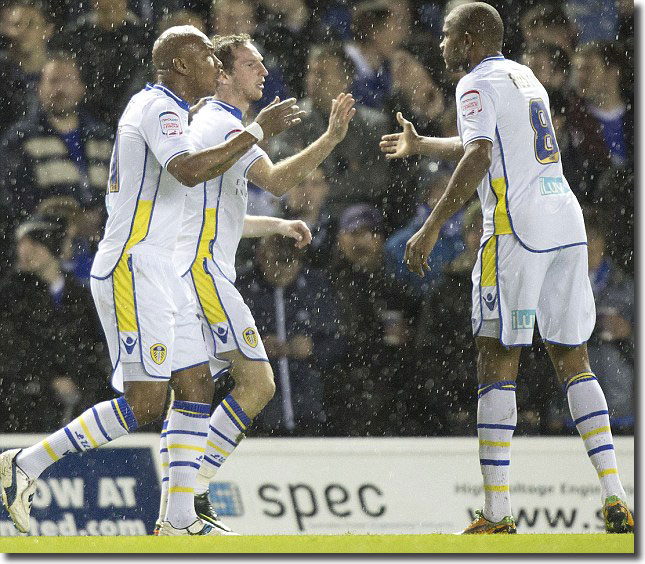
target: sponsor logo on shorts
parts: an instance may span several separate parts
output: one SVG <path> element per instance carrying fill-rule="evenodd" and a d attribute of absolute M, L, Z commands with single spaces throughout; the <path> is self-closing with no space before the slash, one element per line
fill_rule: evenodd
<path fill-rule="evenodd" d="M 497 297 L 496 293 L 492 292 L 487 292 L 487 293 L 483 295 L 483 299 L 486 305 L 490 311 L 493 311 L 495 308 Z"/>
<path fill-rule="evenodd" d="M 151 357 L 154 362 L 159 365 L 165 361 L 167 355 L 167 351 L 166 346 L 160 343 L 158 343 L 151 346 L 150 351 Z"/>
<path fill-rule="evenodd" d="M 540 195 L 555 195 L 568 193 L 570 191 L 564 182 L 562 177 L 539 177 Z"/>
<path fill-rule="evenodd" d="M 532 309 L 527 310 L 512 310 L 511 314 L 512 324 L 512 329 L 516 330 L 533 329 L 534 327 L 536 315 L 536 311 Z"/>
<path fill-rule="evenodd" d="M 122 340 L 123 343 L 126 350 L 127 354 L 132 354 L 132 353 L 137 342 L 137 341 L 136 337 L 134 340 L 131 336 L 128 336 L 126 340 Z"/>
<path fill-rule="evenodd" d="M 228 325 L 224 325 L 224 326 L 221 325 L 216 328 L 216 333 L 217 335 L 223 343 L 227 342 L 229 327 L 228 329 Z"/>
<path fill-rule="evenodd" d="M 258 340 L 256 330 L 251 327 L 249 327 L 243 331 L 243 339 L 250 347 L 254 348 L 258 345 Z"/>

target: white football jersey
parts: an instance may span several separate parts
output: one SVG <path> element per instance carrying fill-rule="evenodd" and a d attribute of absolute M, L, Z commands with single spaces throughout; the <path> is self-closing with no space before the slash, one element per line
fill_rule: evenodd
<path fill-rule="evenodd" d="M 166 170 L 167 165 L 175 156 L 195 150 L 188 134 L 188 103 L 163 86 L 148 84 L 144 89 L 132 97 L 120 119 L 112 156 L 106 198 L 108 217 L 104 234 L 95 257 L 91 274 L 97 278 L 104 278 L 111 274 L 124 252 L 142 252 L 172 257 L 181 224 L 181 217 L 187 191 L 200 191 L 199 187 L 189 188 L 183 185 Z"/>
<path fill-rule="evenodd" d="M 484 241 L 494 234 L 514 234 L 526 249 L 542 252 L 587 242 L 581 209 L 563 174 L 561 158 L 551 119 L 547 92 L 528 67 L 506 59 L 502 55 L 486 58 L 458 82 L 456 96 L 459 135 L 464 146 L 477 139 L 488 139 L 493 143 L 491 167 L 478 188 L 484 219 Z"/>
<path fill-rule="evenodd" d="M 203 184 L 202 189 L 189 193 L 184 211 L 183 223 L 175 255 L 175 262 L 180 276 L 188 271 L 197 259 L 212 256 L 215 263 L 225 277 L 234 282 L 236 277 L 235 266 L 235 255 L 242 235 L 248 200 L 247 183 L 247 173 L 252 164 L 267 154 L 255 144 L 230 168 L 222 175 Z M 198 150 L 218 145 L 238 134 L 244 129 L 241 110 L 218 100 L 210 100 L 193 118 L 190 129 L 191 141 Z"/>

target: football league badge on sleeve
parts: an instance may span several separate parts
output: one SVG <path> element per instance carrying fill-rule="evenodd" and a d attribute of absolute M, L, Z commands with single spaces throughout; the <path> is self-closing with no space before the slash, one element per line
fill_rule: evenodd
<path fill-rule="evenodd" d="M 151 346 L 150 350 L 151 356 L 154 362 L 159 365 L 165 361 L 167 354 L 167 350 L 165 345 L 158 343 Z"/>

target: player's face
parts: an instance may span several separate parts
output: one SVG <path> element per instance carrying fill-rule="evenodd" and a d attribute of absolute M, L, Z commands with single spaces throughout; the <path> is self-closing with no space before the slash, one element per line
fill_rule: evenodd
<path fill-rule="evenodd" d="M 222 63 L 214 54 L 213 46 L 210 40 L 204 36 L 200 41 L 195 44 L 191 59 L 193 73 L 195 81 L 194 83 L 198 90 L 198 96 L 203 97 L 213 95 L 217 87 L 217 81 L 222 71 Z"/>
<path fill-rule="evenodd" d="M 246 43 L 235 48 L 233 70 L 230 76 L 234 88 L 246 101 L 251 102 L 257 101 L 262 97 L 264 86 L 265 78 L 268 74 L 266 67 L 262 64 L 263 58 L 257 49 L 250 43 Z"/>
<path fill-rule="evenodd" d="M 458 72 L 464 69 L 467 63 L 464 46 L 463 34 L 458 31 L 455 24 L 455 19 L 450 13 L 445 21 L 443 28 L 443 37 L 440 46 L 447 70 L 451 72 Z"/>

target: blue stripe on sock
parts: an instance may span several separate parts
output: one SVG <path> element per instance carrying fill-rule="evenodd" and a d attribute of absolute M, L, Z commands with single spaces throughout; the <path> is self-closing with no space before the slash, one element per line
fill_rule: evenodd
<path fill-rule="evenodd" d="M 482 428 L 487 429 L 496 429 L 515 430 L 516 427 L 512 425 L 496 424 L 477 424 L 478 429 Z"/>
<path fill-rule="evenodd" d="M 138 423 L 134 414 L 131 408 L 123 396 L 116 399 L 122 414 L 126 422 L 127 428 L 129 432 L 135 431 L 138 427 Z"/>
<path fill-rule="evenodd" d="M 169 481 L 169 477 L 165 477 L 162 479 L 162 483 L 165 482 Z"/>
<path fill-rule="evenodd" d="M 576 426 L 580 423 L 591 418 L 602 415 L 608 415 L 608 410 L 600 410 L 602 411 L 598 411 L 590 413 L 575 420 L 574 423 Z"/>
<path fill-rule="evenodd" d="M 230 394 L 225 398 L 225 399 L 228 404 L 246 427 L 251 424 L 251 420 L 248 416 L 235 400 L 234 400 Z"/>
<path fill-rule="evenodd" d="M 204 456 L 204 461 L 205 461 L 214 466 L 219 468 L 221 465 L 222 464 L 218 463 L 213 459 L 207 456 Z"/>
<path fill-rule="evenodd" d="M 206 437 L 208 433 L 202 432 L 191 431 L 183 430 L 172 430 L 166 432 L 167 435 L 172 434 L 177 434 L 190 435 L 202 437 Z"/>
<path fill-rule="evenodd" d="M 496 383 L 480 385 L 478 387 L 478 398 L 480 398 L 487 393 L 493 389 L 497 389 L 501 391 L 510 391 L 515 392 L 517 387 L 515 381 L 501 381 Z"/>
<path fill-rule="evenodd" d="M 510 460 L 500 460 L 484 459 L 480 459 L 480 464 L 483 465 L 505 466 L 509 466 L 510 464 Z"/>
<path fill-rule="evenodd" d="M 235 447 L 237 446 L 237 443 L 227 437 L 211 425 L 209 425 L 209 429 L 215 433 L 217 435 L 226 441 L 230 444 Z"/>
<path fill-rule="evenodd" d="M 593 455 L 603 451 L 610 450 L 614 450 L 614 445 L 612 444 L 605 444 L 607 445 L 602 445 L 593 449 L 589 450 L 587 453 L 589 457 L 593 456 Z"/>
<path fill-rule="evenodd" d="M 107 441 L 111 441 L 112 440 L 106 432 L 101 422 L 95 407 L 92 407 L 92 411 L 96 422 L 99 429 Z"/>
<path fill-rule="evenodd" d="M 201 465 L 190 461 L 173 461 L 175 462 L 170 462 L 169 467 L 170 468 L 180 466 L 185 466 L 192 467 L 199 470 L 200 466 Z"/>
<path fill-rule="evenodd" d="M 588 382 L 592 380 L 596 380 L 598 379 L 594 376 L 589 375 L 583 378 L 581 378 L 572 382 L 571 380 L 572 380 L 577 377 L 575 376 L 573 377 L 563 385 L 563 390 L 565 394 L 567 393 L 569 388 L 574 385 L 585 382 Z"/>
<path fill-rule="evenodd" d="M 82 450 L 74 438 L 71 432 L 68 428 L 69 427 L 65 426 L 64 430 L 69 440 L 72 444 L 76 450 L 78 452 L 82 452 Z"/>
<path fill-rule="evenodd" d="M 168 425 L 168 419 L 167 419 L 163 421 L 162 431 L 165 431 L 167 429 Z"/>
<path fill-rule="evenodd" d="M 161 450 L 160 448 L 160 453 L 167 453 L 168 451 L 168 449 L 166 448 L 162 448 Z"/>
<path fill-rule="evenodd" d="M 187 416 L 200 417 L 210 416 L 210 404 L 202 403 L 198 402 L 194 402 L 175 400 L 172 405 L 172 409 L 189 411 L 191 412 L 195 412 L 195 415 L 189 415 Z M 188 414 L 182 413 L 183 416 Z"/>

